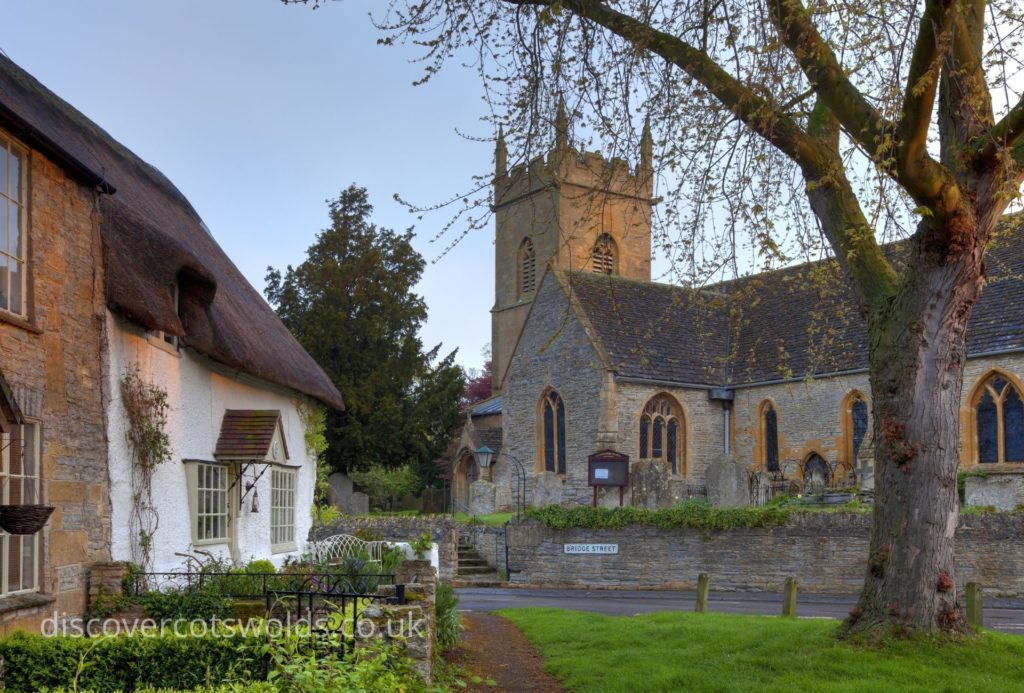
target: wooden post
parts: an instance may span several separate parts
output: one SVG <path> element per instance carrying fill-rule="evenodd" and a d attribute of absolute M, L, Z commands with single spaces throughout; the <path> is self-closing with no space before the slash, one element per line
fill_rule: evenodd
<path fill-rule="evenodd" d="M 966 618 L 969 626 L 981 628 L 984 624 L 983 613 L 983 589 L 975 582 L 967 582 L 965 589 L 966 610 L 967 612 Z"/>
<path fill-rule="evenodd" d="M 784 599 L 782 611 L 782 616 L 787 617 L 796 617 L 797 589 L 797 581 L 795 577 L 788 577 L 785 582 L 784 593 Z"/>
<path fill-rule="evenodd" d="M 709 577 L 707 573 L 702 573 L 698 576 L 696 612 L 701 613 L 706 612 L 707 608 L 709 585 Z"/>

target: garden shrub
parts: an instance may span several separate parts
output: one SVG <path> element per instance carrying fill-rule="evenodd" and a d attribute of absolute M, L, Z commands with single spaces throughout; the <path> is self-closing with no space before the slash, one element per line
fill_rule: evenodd
<path fill-rule="evenodd" d="M 528 510 L 528 516 L 553 529 L 585 528 L 590 529 L 616 529 L 634 525 L 647 525 L 662 529 L 689 528 L 708 530 L 724 530 L 740 528 L 776 526 L 785 524 L 792 511 L 787 507 L 773 506 L 734 508 L 715 508 L 705 500 L 696 499 L 686 501 L 672 507 L 653 510 L 639 507 L 621 507 L 609 508 L 585 506 L 564 507 L 552 506 Z"/>
<path fill-rule="evenodd" d="M 190 690 L 197 687 L 230 682 L 260 681 L 266 679 L 266 664 L 256 657 L 261 638 L 256 634 L 222 633 L 217 637 L 178 636 L 171 632 L 93 637 L 57 636 L 53 637 L 17 632 L 0 640 L 0 658 L 4 663 L 2 685 L 8 691 L 32 691 L 75 687 L 76 672 L 78 690 L 109 691 L 132 691 L 144 686 Z"/>
<path fill-rule="evenodd" d="M 139 600 L 148 616 L 158 622 L 166 620 L 197 620 L 209 622 L 215 619 L 223 619 L 231 615 L 232 599 L 206 589 L 189 590 L 169 592 L 154 591 L 142 595 Z"/>

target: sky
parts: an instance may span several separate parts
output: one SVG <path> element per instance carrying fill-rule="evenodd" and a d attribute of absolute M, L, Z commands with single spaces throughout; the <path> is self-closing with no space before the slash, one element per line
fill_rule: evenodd
<path fill-rule="evenodd" d="M 464 367 L 479 368 L 490 337 L 490 309 L 493 302 L 493 227 L 469 235 L 442 257 L 450 238 L 431 242 L 450 216 L 437 212 L 421 220 L 393 200 L 394 193 L 421 206 L 436 204 L 469 189 L 472 176 L 492 170 L 493 145 L 464 137 L 488 138 L 493 134 L 479 118 L 484 109 L 478 79 L 470 70 L 450 69 L 419 88 L 411 85 L 420 75 L 414 48 L 380 46 L 367 12 L 382 3 L 358 0 L 330 3 L 315 11 L 302 5 L 285 6 L 278 0 L 5 0 L 0 35 L 0 50 L 149 163 L 160 169 L 188 198 L 226 252 L 256 288 L 263 290 L 266 268 L 299 264 L 317 232 L 328 226 L 326 201 L 353 183 L 367 188 L 378 226 L 401 230 L 416 224 L 415 246 L 428 263 L 417 291 L 428 302 L 429 318 L 420 335 L 428 348 L 443 342 L 443 353 L 459 348 L 458 360 Z"/>

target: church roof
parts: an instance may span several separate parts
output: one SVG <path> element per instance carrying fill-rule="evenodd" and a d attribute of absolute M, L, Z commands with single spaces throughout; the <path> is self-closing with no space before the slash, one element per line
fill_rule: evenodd
<path fill-rule="evenodd" d="M 150 330 L 160 330 L 180 337 L 181 343 L 233 369 L 311 396 L 331 406 L 343 407 L 342 397 L 330 379 L 298 343 L 269 306 L 217 244 L 188 200 L 161 172 L 144 161 L 6 57 L 0 54 L 0 125 L 62 166 L 70 175 L 103 193 L 99 201 L 106 299 L 108 307 Z M 177 311 L 168 287 L 177 282 L 180 300 Z"/>
<path fill-rule="evenodd" d="M 866 326 L 852 288 L 833 261 L 820 261 L 721 283 L 700 290 L 579 271 L 558 271 L 560 281 L 619 377 L 708 386 L 733 386 L 867 369 L 868 339 Z M 988 283 L 972 313 L 968 335 L 968 356 L 1024 349 L 1024 226 L 1024 214 L 1005 217 L 986 261 Z"/>

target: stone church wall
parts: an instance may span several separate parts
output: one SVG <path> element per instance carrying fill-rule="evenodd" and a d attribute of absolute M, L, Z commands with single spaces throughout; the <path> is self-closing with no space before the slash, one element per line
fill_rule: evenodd
<path fill-rule="evenodd" d="M 792 514 L 785 526 L 712 531 L 684 528 L 665 530 L 639 525 L 618 529 L 583 529 L 551 530 L 535 522 L 509 526 L 509 566 L 512 583 L 552 586 L 623 588 L 695 589 L 699 573 L 709 573 L 713 591 L 781 590 L 786 578 L 795 575 L 803 592 L 850 594 L 858 592 L 863 581 L 869 542 L 871 514 L 817 513 Z M 956 581 L 961 590 L 966 581 L 976 581 L 994 594 L 1024 594 L 1024 514 L 1005 514 L 984 516 L 962 516 L 956 535 Z M 566 544 L 618 544 L 618 555 L 567 555 L 563 549 Z"/>
<path fill-rule="evenodd" d="M 561 502 L 590 504 L 590 490 L 587 484 L 587 457 L 596 451 L 598 427 L 602 414 L 602 397 L 603 367 L 582 325 L 576 318 L 554 276 L 548 272 L 536 297 L 529 320 L 512 359 L 502 410 L 504 429 L 503 451 L 522 462 L 527 474 L 526 504 L 532 504 L 538 470 L 543 471 L 542 462 L 538 463 L 539 450 L 537 425 L 540 398 L 549 387 L 557 391 L 563 400 L 566 414 L 566 474 L 561 491 Z M 511 462 L 502 455 L 493 467 L 493 479 L 497 487 L 497 508 L 506 508 L 514 504 L 515 478 Z"/>

